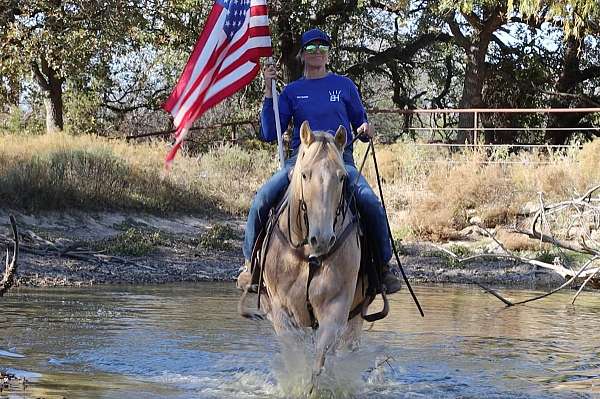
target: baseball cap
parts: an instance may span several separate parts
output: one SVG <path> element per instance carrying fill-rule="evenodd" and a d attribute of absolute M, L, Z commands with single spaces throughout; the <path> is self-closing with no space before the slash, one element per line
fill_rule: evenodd
<path fill-rule="evenodd" d="M 309 43 L 316 40 L 321 40 L 331 46 L 331 40 L 329 36 L 324 32 L 319 29 L 315 28 L 310 30 L 309 30 L 302 34 L 301 39 L 301 46 L 304 47 Z"/>

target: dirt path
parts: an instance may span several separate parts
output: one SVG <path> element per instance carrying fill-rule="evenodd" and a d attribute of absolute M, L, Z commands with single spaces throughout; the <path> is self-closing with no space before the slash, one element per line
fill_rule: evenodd
<path fill-rule="evenodd" d="M 243 261 L 241 250 L 244 221 L 239 219 L 209 220 L 188 216 L 162 217 L 127 213 L 47 213 L 40 215 L 12 212 L 17 218 L 23 241 L 16 285 L 41 286 L 87 285 L 100 284 L 153 284 L 157 283 L 234 280 Z M 496 286 L 501 285 L 526 287 L 556 285 L 561 280 L 545 271 L 507 261 L 482 261 L 466 265 L 454 263 L 431 243 L 409 242 L 401 245 L 401 262 L 412 282 L 467 283 L 472 280 Z M 0 210 L 0 234 L 8 235 L 8 210 Z M 461 245 L 481 248 L 486 242 L 472 240 Z M 64 248 L 72 248 L 65 253 Z"/>

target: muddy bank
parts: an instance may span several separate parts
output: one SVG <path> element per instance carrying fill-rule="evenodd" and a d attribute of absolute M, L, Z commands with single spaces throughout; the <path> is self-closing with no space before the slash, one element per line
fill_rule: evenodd
<path fill-rule="evenodd" d="M 16 285 L 37 286 L 71 286 L 105 284 L 148 284 L 208 281 L 234 281 L 243 260 L 241 250 L 244 222 L 240 219 L 227 219 L 211 220 L 190 216 L 159 217 L 155 216 L 114 213 L 48 213 L 35 215 L 12 211 L 19 225 L 22 243 Z M 465 264 L 457 264 L 441 251 L 438 244 L 419 242 L 403 242 L 400 248 L 401 262 L 411 282 L 442 283 L 468 283 L 472 280 L 491 285 L 530 287 L 555 285 L 563 280 L 559 277 L 544 270 L 506 260 L 500 261 L 482 260 Z M 461 248 L 484 248 L 487 242 L 480 237 L 460 243 Z M 2 237 L 9 237 L 8 224 L 8 210 L 1 210 L 0 215 Z"/>

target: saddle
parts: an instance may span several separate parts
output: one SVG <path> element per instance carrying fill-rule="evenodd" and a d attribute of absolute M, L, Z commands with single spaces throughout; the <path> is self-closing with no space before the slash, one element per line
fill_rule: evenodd
<path fill-rule="evenodd" d="M 355 198 L 346 186 L 344 193 L 344 199 L 348 205 L 350 216 L 356 218 L 358 225 L 361 254 L 361 263 L 359 271 L 359 275 L 362 285 L 356 289 L 361 289 L 365 300 L 349 313 L 349 320 L 353 318 L 360 313 L 363 319 L 372 322 L 386 317 L 388 312 L 387 300 L 382 282 L 383 270 L 383 264 L 376 249 L 375 237 L 368 237 L 364 234 L 365 228 L 364 222 L 360 217 Z M 273 234 L 283 234 L 278 226 L 278 221 L 287 204 L 287 192 L 279 201 L 277 205 L 270 210 L 267 222 L 260 231 L 254 244 L 250 263 L 251 283 L 252 291 L 258 293 L 258 305 L 260 309 L 260 294 L 266 294 L 266 288 L 262 280 L 264 263 L 267 255 L 270 239 Z M 365 311 L 379 293 L 384 298 L 384 309 L 378 313 L 367 315 Z M 307 286 L 307 304 L 313 320 L 312 309 L 308 299 L 308 288 L 316 265 L 309 260 L 310 271 Z M 317 326 L 313 324 L 313 329 Z"/>

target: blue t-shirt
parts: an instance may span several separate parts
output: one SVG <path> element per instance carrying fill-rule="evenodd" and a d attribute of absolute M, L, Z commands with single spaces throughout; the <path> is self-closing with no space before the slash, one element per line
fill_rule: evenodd
<path fill-rule="evenodd" d="M 325 77 L 316 79 L 308 79 L 302 78 L 287 85 L 279 96 L 279 110 L 282 129 L 286 129 L 291 119 L 293 119 L 292 150 L 295 153 L 300 144 L 299 130 L 302 123 L 307 119 L 313 131 L 325 131 L 334 135 L 340 125 L 345 126 L 347 133 L 347 144 L 351 142 L 353 137 L 352 128 L 356 129 L 367 121 L 367 115 L 356 86 L 349 78 L 332 73 L 328 73 Z M 265 141 L 275 141 L 277 137 L 272 98 L 265 98 L 261 114 L 261 138 Z M 345 149 L 352 151 L 351 146 Z"/>

